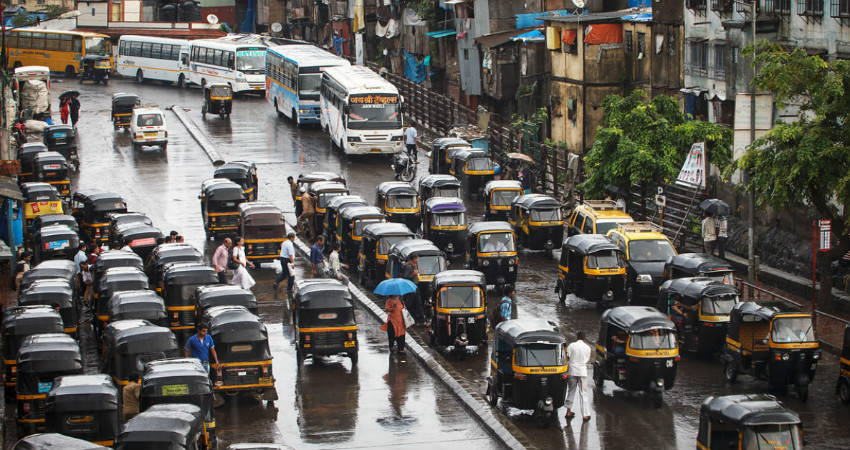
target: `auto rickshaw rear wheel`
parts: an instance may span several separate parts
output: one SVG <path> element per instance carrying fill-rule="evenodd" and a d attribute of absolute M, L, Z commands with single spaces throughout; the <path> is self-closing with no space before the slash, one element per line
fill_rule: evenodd
<path fill-rule="evenodd" d="M 738 373 L 737 369 L 734 363 L 730 361 L 726 361 L 724 364 L 724 374 L 727 381 L 731 384 L 736 382 Z"/>
<path fill-rule="evenodd" d="M 593 371 L 593 378 L 596 388 L 601 391 L 604 385 L 604 376 L 602 372 L 602 368 L 599 366 L 594 366 Z"/>
<path fill-rule="evenodd" d="M 496 395 L 494 381 L 493 383 L 492 377 L 487 377 L 487 387 L 485 393 L 485 397 L 489 405 L 493 407 L 497 405 L 498 400 L 498 396 Z"/>
<path fill-rule="evenodd" d="M 349 358 L 351 359 L 352 365 L 357 365 L 359 359 L 357 350 L 348 354 Z"/>
<path fill-rule="evenodd" d="M 841 401 L 846 405 L 850 404 L 850 383 L 845 379 L 839 380 L 838 391 L 838 395 Z"/>

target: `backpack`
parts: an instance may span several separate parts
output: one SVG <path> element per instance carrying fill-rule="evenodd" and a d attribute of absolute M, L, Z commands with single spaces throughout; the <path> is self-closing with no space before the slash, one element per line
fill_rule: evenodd
<path fill-rule="evenodd" d="M 231 270 L 237 270 L 240 266 L 240 264 L 234 260 L 235 251 L 235 247 L 236 246 L 232 247 L 228 250 L 228 255 L 227 268 Z"/>
<path fill-rule="evenodd" d="M 503 299 L 499 303 L 492 311 L 490 320 L 491 324 L 491 328 L 495 329 L 496 325 L 500 323 L 505 320 L 501 313 L 501 309 L 504 304 L 509 302 Z"/>

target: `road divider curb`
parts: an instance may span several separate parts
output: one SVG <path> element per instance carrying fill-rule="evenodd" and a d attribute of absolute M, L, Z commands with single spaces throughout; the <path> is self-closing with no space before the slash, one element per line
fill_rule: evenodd
<path fill-rule="evenodd" d="M 223 165 L 225 161 L 217 151 L 214 146 L 206 137 L 200 129 L 191 118 L 187 116 L 183 107 L 179 105 L 172 105 L 169 109 L 174 113 L 183 124 L 192 136 L 205 152 L 215 167 Z"/>
<path fill-rule="evenodd" d="M 488 405 L 472 394 L 414 339 L 407 339 L 405 343 L 409 354 L 414 355 L 425 368 L 441 381 L 475 418 L 506 448 L 512 450 L 534 450 L 531 445 L 521 443 L 511 432 L 494 417 Z M 358 301 L 363 306 L 374 316 L 382 322 L 386 322 L 387 316 L 385 311 L 355 285 L 352 281 L 348 286 L 350 292 Z M 295 248 L 306 256 L 310 255 L 310 247 L 299 239 L 295 239 Z M 287 221 L 288 228 L 294 230 L 295 226 Z"/>

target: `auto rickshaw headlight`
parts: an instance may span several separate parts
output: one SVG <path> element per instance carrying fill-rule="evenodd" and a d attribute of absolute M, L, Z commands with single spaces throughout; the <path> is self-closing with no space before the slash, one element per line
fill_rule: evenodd
<path fill-rule="evenodd" d="M 647 274 L 640 274 L 642 275 L 637 275 L 636 280 L 639 283 L 652 283 L 652 276 Z"/>
<path fill-rule="evenodd" d="M 483 260 L 482 264 L 486 267 L 487 266 L 489 266 L 490 262 L 489 260 Z"/>
<path fill-rule="evenodd" d="M 790 356 L 789 354 L 785 353 L 781 354 L 777 354 L 775 359 L 785 361 L 789 360 Z"/>
<path fill-rule="evenodd" d="M 813 357 L 814 360 L 818 360 L 821 359 L 822 355 L 823 354 L 819 351 L 815 351 L 817 352 L 814 352 L 812 357 Z"/>
<path fill-rule="evenodd" d="M 545 401 L 545 405 L 548 405 L 546 406 L 552 405 L 553 401 L 552 397 L 546 397 Z"/>
<path fill-rule="evenodd" d="M 452 243 L 448 243 L 446 248 L 447 248 L 448 251 L 453 251 L 453 245 Z"/>

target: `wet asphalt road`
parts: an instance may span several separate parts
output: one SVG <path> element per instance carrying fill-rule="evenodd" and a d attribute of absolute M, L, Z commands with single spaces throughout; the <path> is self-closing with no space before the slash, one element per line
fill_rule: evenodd
<path fill-rule="evenodd" d="M 81 170 L 76 186 L 116 190 L 126 196 L 131 209 L 146 212 L 163 231 L 178 229 L 190 242 L 210 253 L 214 244 L 205 242 L 196 196 L 201 182 L 212 175 L 212 165 L 173 114 L 167 113 L 170 140 L 167 154 L 133 152 L 127 135 L 112 132 L 109 120 L 110 95 L 121 90 L 140 94 L 144 103 L 177 104 L 194 109 L 187 114 L 203 129 L 225 159 L 251 159 L 259 166 L 260 200 L 272 201 L 287 212 L 293 211 L 285 176 L 316 170 L 337 171 L 347 178 L 351 192 L 372 201 L 377 183 L 393 178 L 388 159 L 346 159 L 330 147 L 327 136 L 317 129 L 298 129 L 288 120 L 276 118 L 273 108 L 261 98 L 237 98 L 231 120 L 200 119 L 201 91 L 150 84 L 141 85 L 114 79 L 108 87 L 82 85 Z M 288 316 L 269 288 L 276 264 L 254 272 L 258 285 L 253 289 L 264 306 L 261 312 L 269 327 L 280 400 L 273 409 L 246 399 L 231 402 L 217 412 L 217 424 L 223 444 L 251 440 L 286 442 L 298 448 L 329 448 L 392 447 L 410 444 L 415 448 L 455 448 L 461 440 L 478 448 L 492 448 L 497 445 L 439 384 L 413 361 L 399 364 L 386 357 L 385 336 L 377 331 L 378 323 L 363 311 L 357 311 L 363 345 L 358 369 L 341 358 L 306 365 L 296 372 Z M 537 447 L 547 449 L 571 448 L 594 449 L 694 449 L 700 402 L 709 395 L 766 391 L 766 383 L 745 377 L 732 387 L 724 381 L 720 362 L 699 360 L 685 354 L 680 365 L 675 388 L 666 394 L 664 407 L 655 411 L 641 395 L 631 395 L 607 382 L 602 392 L 594 392 L 592 420 L 584 424 L 577 420 L 568 425 L 561 409 L 557 423 L 545 430 L 539 430 L 526 411 L 502 409 Z M 593 339 L 598 333 L 600 311 L 595 305 L 572 296 L 561 306 L 553 293 L 558 254 L 550 256 L 539 253 L 522 254 L 517 289 L 520 316 L 555 320 L 571 340 L 581 328 Z M 800 402 L 793 394 L 781 398 L 787 406 L 801 413 L 810 449 L 850 449 L 850 412 L 833 393 L 838 371 L 836 358 L 829 356 L 821 363 L 807 403 Z M 488 364 L 485 354 L 474 354 L 462 362 L 447 356 L 444 361 L 480 388 L 483 395 Z M 471 220 L 480 220 L 482 205 L 467 201 Z M 55 83 L 54 96 L 65 88 Z M 490 293 L 490 302 L 499 300 L 495 293 Z"/>

